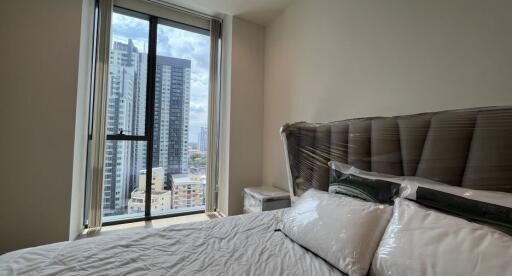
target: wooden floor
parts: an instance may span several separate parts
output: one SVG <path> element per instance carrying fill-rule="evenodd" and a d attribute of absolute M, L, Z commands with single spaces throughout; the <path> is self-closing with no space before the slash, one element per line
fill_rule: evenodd
<path fill-rule="evenodd" d="M 145 221 L 129 223 L 107 226 L 102 227 L 99 232 L 89 232 L 85 230 L 81 237 L 82 238 L 101 235 L 99 236 L 117 233 L 121 231 L 126 231 L 146 229 L 155 228 L 160 228 L 172 225 L 194 222 L 203 221 L 218 218 L 222 216 L 212 213 L 208 214 L 202 213 L 198 214 L 189 215 L 167 218 L 157 219 L 149 221 Z"/>

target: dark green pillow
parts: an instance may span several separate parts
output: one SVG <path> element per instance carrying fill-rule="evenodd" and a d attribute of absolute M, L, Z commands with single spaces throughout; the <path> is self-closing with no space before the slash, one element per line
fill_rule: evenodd
<path fill-rule="evenodd" d="M 371 202 L 392 205 L 399 192 L 400 184 L 379 179 L 372 179 L 366 178 L 352 174 L 345 174 L 335 169 L 331 168 L 329 180 L 329 192 L 332 193 L 341 194 L 357 198 Z"/>

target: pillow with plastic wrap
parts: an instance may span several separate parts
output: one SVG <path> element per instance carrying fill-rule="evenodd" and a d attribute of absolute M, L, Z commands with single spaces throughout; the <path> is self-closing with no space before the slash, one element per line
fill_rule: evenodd
<path fill-rule="evenodd" d="M 464 187 L 454 186 L 419 177 L 404 177 L 401 183 L 400 197 L 407 198 L 415 200 L 418 187 L 422 187 L 447 193 L 463 197 L 469 199 L 489 203 L 512 208 L 512 194 L 503 192 L 468 189 Z"/>
<path fill-rule="evenodd" d="M 283 216 L 282 232 L 292 240 L 316 254 L 343 272 L 352 275 L 366 275 L 373 256 L 392 213 L 392 206 L 367 202 L 346 196 L 310 189 L 299 198 L 293 206 Z"/>
<path fill-rule="evenodd" d="M 330 167 L 329 182 L 329 192 L 331 193 L 342 194 L 362 199 L 370 202 L 387 204 L 392 205 L 394 199 L 398 196 L 400 188 L 400 184 L 389 180 L 394 180 L 398 182 L 401 178 L 362 171 L 342 163 L 330 161 L 329 163 Z M 368 177 L 368 175 L 372 176 L 374 177 Z"/>
<path fill-rule="evenodd" d="M 512 235 L 512 194 L 500 192 L 485 191 L 468 189 L 463 187 L 456 187 L 429 180 L 415 177 L 405 180 L 402 187 L 401 196 L 413 200 L 421 205 L 472 221 L 487 225 Z"/>
<path fill-rule="evenodd" d="M 405 199 L 396 199 L 393 212 L 393 216 L 375 253 L 369 275 L 422 275 L 426 276 L 443 275 L 512 275 L 512 237 L 486 226 L 474 223 L 430 209 Z"/>

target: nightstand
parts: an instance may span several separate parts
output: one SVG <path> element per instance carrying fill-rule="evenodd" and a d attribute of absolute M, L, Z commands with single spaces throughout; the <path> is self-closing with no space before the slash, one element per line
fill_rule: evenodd
<path fill-rule="evenodd" d="M 259 186 L 253 187 L 244 188 L 244 213 L 260 212 L 273 210 L 290 207 L 290 196 L 288 192 L 269 186 Z"/>

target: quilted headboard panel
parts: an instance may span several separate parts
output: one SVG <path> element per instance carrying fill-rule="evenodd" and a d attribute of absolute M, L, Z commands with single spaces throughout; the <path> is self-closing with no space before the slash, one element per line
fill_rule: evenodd
<path fill-rule="evenodd" d="M 281 131 L 285 146 L 285 151 L 289 165 L 288 175 L 293 195 L 299 195 L 311 187 L 323 190 L 328 190 L 328 176 L 329 170 L 327 164 L 330 160 L 340 161 L 364 170 L 403 176 L 418 176 L 453 185 L 476 189 L 512 192 L 512 106 L 455 110 L 390 117 L 378 117 L 351 119 L 327 123 L 311 123 L 301 122 L 284 125 Z"/>

